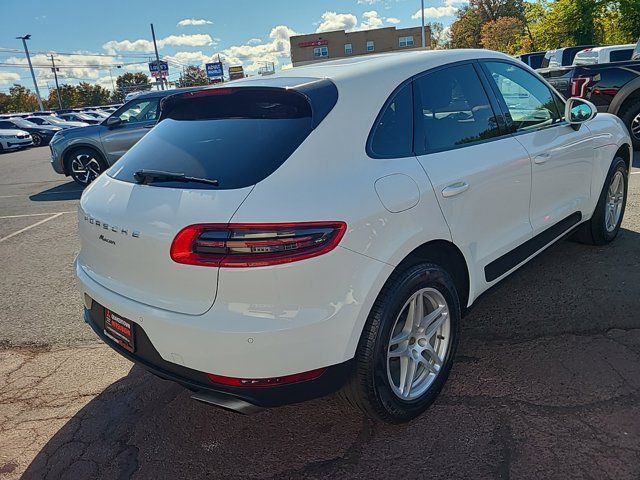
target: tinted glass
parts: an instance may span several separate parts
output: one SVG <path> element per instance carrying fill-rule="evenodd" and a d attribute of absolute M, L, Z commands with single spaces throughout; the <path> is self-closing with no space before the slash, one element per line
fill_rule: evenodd
<path fill-rule="evenodd" d="M 503 97 L 515 129 L 519 131 L 535 129 L 551 125 L 557 122 L 561 119 L 554 96 L 549 88 L 544 83 L 529 72 L 510 63 L 492 62 L 486 62 L 485 64 L 489 71 L 492 79 Z"/>
<path fill-rule="evenodd" d="M 445 149 L 487 139 L 500 134 L 495 116 L 486 93 L 472 65 L 462 65 L 447 68 L 422 76 L 414 81 L 414 92 L 416 107 L 417 132 L 423 131 L 424 135 L 416 135 L 416 150 L 419 152 Z"/>
<path fill-rule="evenodd" d="M 259 89 L 241 88 L 228 94 L 220 94 L 173 100 L 162 120 L 109 170 L 108 174 L 123 181 L 134 182 L 134 173 L 142 169 L 159 170 L 212 180 L 218 180 L 220 189 L 242 188 L 259 182 L 275 171 L 298 147 L 313 129 L 311 108 L 305 97 L 295 92 L 278 89 Z M 154 187 L 214 188 L 208 184 L 173 182 L 152 183 Z"/>
<path fill-rule="evenodd" d="M 16 128 L 14 124 L 8 121 L 0 121 L 0 128 L 7 129 L 14 129 Z"/>
<path fill-rule="evenodd" d="M 413 105 L 411 84 L 407 84 L 397 92 L 391 101 L 387 105 L 379 116 L 376 124 L 373 130 L 370 145 L 371 152 L 374 156 L 393 157 L 398 157 L 407 156 L 412 154 L 413 132 Z"/>
<path fill-rule="evenodd" d="M 29 117 L 28 121 L 29 121 L 38 125 L 42 125 L 47 124 L 47 121 L 45 119 L 37 117 Z"/>
<path fill-rule="evenodd" d="M 158 112 L 159 98 L 150 98 L 146 99 L 136 100 L 129 103 L 114 113 L 113 116 L 119 117 L 123 123 L 128 123 L 154 121 L 158 119 Z"/>
<path fill-rule="evenodd" d="M 633 53 L 633 49 L 626 49 L 622 50 L 610 51 L 610 60 L 611 62 L 622 61 L 630 60 Z"/>
<path fill-rule="evenodd" d="M 532 55 L 529 60 L 529 64 L 533 69 L 537 69 L 542 67 L 542 62 L 544 57 L 541 53 L 540 55 Z"/>

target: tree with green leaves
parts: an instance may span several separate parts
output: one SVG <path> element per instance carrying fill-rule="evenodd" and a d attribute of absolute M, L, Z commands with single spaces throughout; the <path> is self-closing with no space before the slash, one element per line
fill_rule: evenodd
<path fill-rule="evenodd" d="M 116 81 L 116 90 L 113 94 L 113 100 L 120 102 L 124 101 L 125 96 L 129 93 L 137 91 L 147 91 L 151 89 L 150 79 L 144 72 L 136 72 L 134 73 L 128 72 L 119 76 Z"/>
<path fill-rule="evenodd" d="M 448 43 L 448 39 L 446 35 L 444 25 L 440 22 L 428 22 L 425 26 L 429 28 L 430 34 L 430 49 L 439 49 L 446 48 Z"/>
<path fill-rule="evenodd" d="M 481 31 L 481 41 L 484 48 L 504 52 L 513 55 L 517 53 L 520 49 L 524 35 L 524 22 L 519 18 L 508 16 L 502 16 L 495 20 L 491 20 L 483 24 Z"/>
<path fill-rule="evenodd" d="M 180 77 L 179 81 L 176 84 L 178 88 L 198 86 L 208 85 L 211 83 L 204 69 L 200 67 L 196 66 L 187 66 L 184 70 Z"/>
<path fill-rule="evenodd" d="M 9 113 L 14 112 L 29 112 L 38 110 L 38 104 L 36 95 L 29 89 L 19 84 L 14 84 L 9 90 L 9 99 L 8 103 L 5 107 Z"/>

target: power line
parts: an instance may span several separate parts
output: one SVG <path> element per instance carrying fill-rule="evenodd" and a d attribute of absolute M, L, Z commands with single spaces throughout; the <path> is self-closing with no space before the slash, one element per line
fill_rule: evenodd
<path fill-rule="evenodd" d="M 82 56 L 87 56 L 110 57 L 114 58 L 123 57 L 145 57 L 155 54 L 152 52 L 128 53 L 107 54 L 97 53 L 62 52 L 59 52 L 51 50 L 46 52 L 44 51 L 40 51 L 32 52 L 32 55 L 40 54 L 45 55 L 52 55 L 50 54 L 59 55 Z M 25 54 L 21 50 L 13 48 L 8 48 L 0 47 L 0 52 L 20 53 Z"/>

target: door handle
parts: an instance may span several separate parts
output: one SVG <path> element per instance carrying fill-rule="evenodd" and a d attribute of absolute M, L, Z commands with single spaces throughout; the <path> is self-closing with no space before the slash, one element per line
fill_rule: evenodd
<path fill-rule="evenodd" d="M 147 125 L 143 126 L 143 128 L 148 129 L 150 129 L 154 127 L 156 125 L 154 124 L 150 125 Z"/>
<path fill-rule="evenodd" d="M 551 154 L 547 153 L 543 153 L 538 155 L 534 158 L 534 163 L 539 164 L 541 164 L 540 165 L 545 163 L 551 158 Z"/>
<path fill-rule="evenodd" d="M 446 186 L 442 191 L 442 196 L 445 198 L 453 197 L 464 192 L 469 189 L 469 183 L 462 181 Z"/>

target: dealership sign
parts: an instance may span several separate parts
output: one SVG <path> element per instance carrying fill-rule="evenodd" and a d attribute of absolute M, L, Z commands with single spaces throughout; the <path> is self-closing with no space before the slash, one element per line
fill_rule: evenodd
<path fill-rule="evenodd" d="M 315 41 L 310 41 L 302 42 L 298 43 L 298 47 L 310 47 L 323 46 L 328 45 L 328 40 L 317 40 Z"/>
<path fill-rule="evenodd" d="M 232 66 L 230 67 L 229 68 L 229 78 L 230 80 L 234 80 L 244 78 L 244 74 L 243 67 L 241 66 Z"/>
<path fill-rule="evenodd" d="M 216 62 L 212 63 L 208 63 L 205 65 L 206 69 L 207 76 L 210 78 L 220 77 L 223 76 L 223 66 L 221 62 Z"/>
<path fill-rule="evenodd" d="M 159 61 L 159 69 L 158 66 L 158 62 L 155 61 L 148 64 L 150 73 L 154 77 L 160 77 L 158 76 L 166 77 L 168 74 L 168 63 L 165 61 Z"/>

